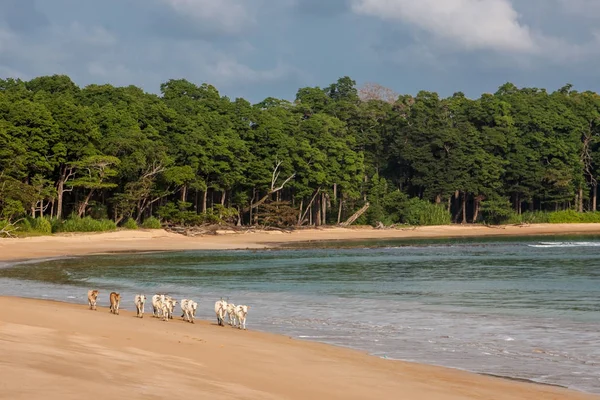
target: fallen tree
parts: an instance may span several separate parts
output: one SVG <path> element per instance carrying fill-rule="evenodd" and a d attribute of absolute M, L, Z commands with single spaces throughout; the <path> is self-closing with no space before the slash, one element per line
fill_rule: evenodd
<path fill-rule="evenodd" d="M 368 201 L 365 205 L 344 222 L 340 224 L 340 226 L 345 227 L 346 227 L 352 224 L 366 212 L 370 206 L 369 202 Z"/>

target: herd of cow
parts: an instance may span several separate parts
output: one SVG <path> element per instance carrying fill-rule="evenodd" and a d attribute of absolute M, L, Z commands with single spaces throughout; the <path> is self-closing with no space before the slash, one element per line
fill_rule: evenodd
<path fill-rule="evenodd" d="M 225 317 L 229 318 L 229 325 L 236 326 L 240 329 L 246 329 L 246 317 L 248 312 L 249 306 L 245 305 L 235 305 L 226 301 L 221 299 L 215 303 L 215 312 L 219 326 L 225 326 Z M 178 302 L 169 295 L 161 294 L 155 294 L 152 298 L 153 317 L 162 318 L 163 322 L 173 318 L 175 307 Z M 195 301 L 187 299 L 183 299 L 179 302 L 182 312 L 181 317 L 188 322 L 194 323 L 195 316 L 198 305 Z M 137 294 L 134 299 L 134 303 L 136 307 L 136 315 L 143 319 L 146 296 L 142 294 Z M 110 303 L 110 312 L 118 315 L 121 298 L 120 294 L 115 292 L 111 292 L 109 297 Z M 88 302 L 91 310 L 96 310 L 97 300 L 99 294 L 99 290 L 88 290 Z"/>

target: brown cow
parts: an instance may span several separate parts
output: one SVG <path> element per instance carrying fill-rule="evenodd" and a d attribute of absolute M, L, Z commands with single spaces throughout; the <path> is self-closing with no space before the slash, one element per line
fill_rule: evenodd
<path fill-rule="evenodd" d="M 119 308 L 121 296 L 120 294 L 115 292 L 111 292 L 110 295 L 110 312 L 118 315 L 119 313 Z"/>
<path fill-rule="evenodd" d="M 88 293 L 88 301 L 90 308 L 90 310 L 97 310 L 96 306 L 97 300 L 98 294 L 99 296 L 99 291 L 97 290 L 89 290 Z"/>

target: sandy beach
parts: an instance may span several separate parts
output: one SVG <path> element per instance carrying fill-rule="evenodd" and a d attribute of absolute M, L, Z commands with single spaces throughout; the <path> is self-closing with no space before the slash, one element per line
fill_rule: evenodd
<path fill-rule="evenodd" d="M 213 250 L 226 249 L 262 249 L 290 243 L 317 241 L 406 238 L 425 238 L 507 236 L 553 235 L 570 234 L 600 234 L 600 224 L 531 224 L 533 225 L 488 227 L 480 225 L 462 225 L 432 226 L 404 229 L 377 230 L 369 227 L 349 228 L 331 227 L 327 228 L 299 230 L 286 233 L 279 231 L 261 231 L 250 233 L 236 233 L 224 230 L 215 235 L 209 235 L 198 237 L 189 237 L 160 230 L 125 230 L 105 233 L 87 234 L 62 234 L 49 236 L 18 238 L 0 238 L 0 261 L 8 261 L 38 258 L 125 251 Z"/>
<path fill-rule="evenodd" d="M 116 317 L 103 307 L 91 312 L 86 306 L 40 300 L 0 297 L 0 399 L 78 399 L 92 396 L 96 398 L 159 399 L 169 398 L 188 399 L 409 399 L 414 400 L 503 399 L 600 399 L 600 397 L 555 387 L 491 377 L 440 367 L 380 359 L 358 351 L 293 339 L 280 335 L 218 327 L 213 321 L 199 321 L 193 325 L 177 319 L 165 323 L 148 315 L 142 320 L 126 310 Z M 224 233 L 214 236 L 190 238 L 160 230 L 122 231 L 98 234 L 62 235 L 0 240 L 0 260 L 6 261 L 121 251 L 135 251 L 266 248 L 292 242 L 389 238 L 422 238 L 503 235 L 600 234 L 600 224 L 508 226 L 499 228 L 476 226 L 424 227 L 410 230 L 341 229 L 301 230 L 290 233 L 268 232 L 238 234 Z M 108 293 L 100 293 L 100 304 L 107 304 Z M 211 308 L 212 304 L 199 304 L 204 308 Z M 130 306 L 133 299 L 124 299 Z"/>
<path fill-rule="evenodd" d="M 305 342 L 278 335 L 219 327 L 215 323 L 203 321 L 191 325 L 177 318 L 166 323 L 147 314 L 142 320 L 127 310 L 112 316 L 104 306 L 93 312 L 85 306 L 47 301 L 0 297 L 0 377 L 0 399 L 79 399 L 83 398 L 152 399 L 176 398 L 181 399 L 405 399 L 451 400 L 468 399 L 520 400 L 525 399 L 593 399 L 598 397 L 550 386 L 524 383 L 431 366 L 384 360 L 355 351 L 316 343 Z"/>

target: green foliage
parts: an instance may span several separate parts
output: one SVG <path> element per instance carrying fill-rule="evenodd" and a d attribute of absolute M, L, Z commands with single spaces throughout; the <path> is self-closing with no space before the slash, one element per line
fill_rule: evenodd
<path fill-rule="evenodd" d="M 43 235 L 50 235 L 52 232 L 52 225 L 49 218 L 45 217 L 39 217 L 35 218 L 28 218 L 23 221 L 27 222 L 29 226 L 29 230 L 23 230 L 29 233 L 34 232 Z"/>
<path fill-rule="evenodd" d="M 131 230 L 136 230 L 138 229 L 138 225 L 134 219 L 130 218 L 128 218 L 123 224 L 123 228 Z"/>
<path fill-rule="evenodd" d="M 144 229 L 161 229 L 162 227 L 161 223 L 159 219 L 155 217 L 150 217 L 145 219 L 142 223 L 141 227 Z"/>
<path fill-rule="evenodd" d="M 25 213 L 25 209 L 22 203 L 18 200 L 10 199 L 6 199 L 3 201 L 2 212 L 0 216 L 3 220 L 10 221 L 16 218 L 16 217 Z"/>
<path fill-rule="evenodd" d="M 573 210 L 563 210 L 565 211 L 560 211 L 549 213 L 548 223 L 600 223 L 600 212 L 594 212 L 580 213 Z"/>
<path fill-rule="evenodd" d="M 166 205 L 159 208 L 157 212 L 158 216 L 165 222 L 173 224 L 189 226 L 200 225 L 207 219 L 204 216 L 193 211 L 188 210 L 190 203 L 178 201 L 177 204 L 172 202 L 167 203 Z"/>
<path fill-rule="evenodd" d="M 529 224 L 554 223 L 600 223 L 600 212 L 585 212 L 581 213 L 574 210 L 567 210 L 551 212 L 543 211 L 525 212 L 519 215 L 510 209 L 506 214 L 502 215 L 505 217 L 495 220 L 490 220 L 489 223 L 498 224 L 520 224 L 524 223 Z"/>
<path fill-rule="evenodd" d="M 78 217 L 72 214 L 69 218 L 54 226 L 54 232 L 99 232 L 112 231 L 117 229 L 116 225 L 113 221 L 104 219 L 102 220 L 96 220 L 88 216 L 83 218 Z"/>
<path fill-rule="evenodd" d="M 481 207 L 482 219 L 485 223 L 492 224 L 496 224 L 507 223 L 510 219 L 515 220 L 516 213 L 512 210 L 510 202 L 507 198 L 495 197 L 494 198 L 488 199 L 481 202 Z"/>
<path fill-rule="evenodd" d="M 206 210 L 208 212 L 199 214 L 192 210 L 189 210 L 191 203 L 179 201 L 176 203 L 170 202 L 158 209 L 157 213 L 162 220 L 168 223 L 187 226 L 195 226 L 203 224 L 212 224 L 233 223 L 237 220 L 238 210 L 225 207 L 219 204 L 214 205 L 212 209 Z"/>
<path fill-rule="evenodd" d="M 510 223 L 596 221 L 596 214 L 575 212 L 592 209 L 600 170 L 600 96 L 592 92 L 576 92 L 568 85 L 552 93 L 542 89 L 503 84 L 496 93 L 470 99 L 460 92 L 445 98 L 434 92 L 422 91 L 415 95 L 380 96 L 357 89 L 355 81 L 345 75 L 328 86 L 299 88 L 294 103 L 270 97 L 254 105 L 241 98 L 232 100 L 207 83 L 197 84 L 181 79 L 167 81 L 160 86 L 162 97 L 133 86 L 90 85 L 80 89 L 68 76 L 56 75 L 35 78 L 27 82 L 15 79 L 0 80 L 0 218 L 12 222 L 44 212 L 58 217 L 51 222 L 52 230 L 77 229 L 94 220 L 139 221 L 148 215 L 158 215 L 164 223 L 191 225 L 210 223 L 257 223 L 281 226 L 294 224 L 301 212 L 308 220 L 332 223 L 346 219 L 368 200 L 371 208 L 355 223 L 384 224 L 444 224 L 460 216 L 460 222 Z M 46 232 L 48 227 L 23 219 L 22 230 Z M 92 220 L 70 218 L 63 223 L 62 217 L 71 214 L 92 216 Z"/>
<path fill-rule="evenodd" d="M 399 190 L 395 190 L 385 195 L 382 202 L 385 214 L 388 220 L 392 223 L 398 223 L 402 222 L 405 209 L 407 205 L 408 199 L 407 195 Z M 387 222 L 381 221 L 385 224 Z"/>
<path fill-rule="evenodd" d="M 402 222 L 411 225 L 419 225 L 423 226 L 430 225 L 447 225 L 451 223 L 451 216 L 443 206 L 435 204 L 416 198 L 412 198 L 405 203 L 405 207 L 402 213 Z"/>

